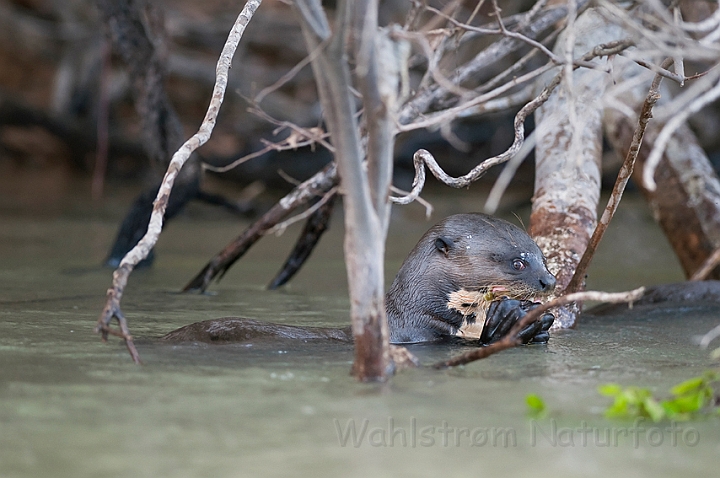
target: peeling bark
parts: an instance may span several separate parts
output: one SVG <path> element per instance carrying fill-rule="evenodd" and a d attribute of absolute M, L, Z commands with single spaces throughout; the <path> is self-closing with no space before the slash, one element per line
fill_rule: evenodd
<path fill-rule="evenodd" d="M 600 191 L 600 162 L 602 150 L 602 95 L 612 78 L 605 73 L 595 70 L 581 69 L 566 77 L 562 87 L 536 112 L 537 134 L 535 190 L 530 225 L 530 233 L 546 256 L 549 270 L 557 277 L 556 291 L 563 291 L 569 283 L 594 230 L 597 222 L 597 209 Z M 574 33 L 577 39 L 573 48 L 575 57 L 599 44 L 623 38 L 623 30 L 607 23 L 592 9 L 577 18 Z M 574 302 L 557 308 L 554 328 L 573 327 L 581 304 Z M 566 33 L 558 40 L 556 51 L 563 47 Z"/>

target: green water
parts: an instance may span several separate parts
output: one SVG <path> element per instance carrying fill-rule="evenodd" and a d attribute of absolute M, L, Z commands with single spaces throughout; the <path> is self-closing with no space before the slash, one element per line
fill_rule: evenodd
<path fill-rule="evenodd" d="M 102 206 L 84 206 L 85 198 L 66 193 L 49 211 L 18 206 L 5 198 L 0 211 L 0 477 L 468 476 L 701 476 L 715 476 L 720 452 L 720 419 L 670 425 L 605 420 L 601 414 L 608 401 L 595 392 L 597 385 L 609 381 L 646 386 L 662 394 L 673 384 L 713 366 L 706 353 L 692 344 L 692 337 L 720 324 L 720 307 L 698 306 L 666 310 L 636 310 L 624 316 L 588 319 L 576 330 L 556 333 L 547 346 L 517 348 L 455 370 L 437 371 L 426 368 L 404 371 L 385 385 L 359 385 L 349 375 L 352 347 L 329 343 L 261 343 L 239 346 L 161 345 L 153 338 L 189 322 L 231 315 L 295 324 L 318 325 L 346 324 L 348 316 L 340 215 L 306 270 L 283 292 L 263 290 L 290 248 L 298 228 L 279 238 L 267 237 L 207 295 L 185 295 L 176 293 L 207 259 L 242 229 L 235 219 L 196 205 L 169 227 L 160 240 L 155 268 L 134 273 L 122 303 L 145 365 L 135 367 L 116 338 L 104 345 L 91 331 L 103 305 L 112 272 L 99 267 L 119 220 L 112 197 Z M 591 270 L 591 287 L 613 290 L 681 279 L 678 265 L 640 202 L 629 198 Z M 388 252 L 388 281 L 428 224 L 419 208 L 395 209 Z M 450 213 L 476 209 L 477 199 L 467 195 L 435 200 L 436 219 Z M 549 419 L 534 423 L 525 416 L 524 396 L 538 392 L 551 410 Z M 417 346 L 410 348 L 426 365 L 461 350 L 447 346 Z M 357 437 L 346 434 L 354 423 Z"/>

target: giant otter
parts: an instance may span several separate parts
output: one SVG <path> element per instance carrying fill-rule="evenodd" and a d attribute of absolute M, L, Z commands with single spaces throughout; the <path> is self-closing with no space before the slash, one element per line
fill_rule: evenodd
<path fill-rule="evenodd" d="M 530 301 L 534 296 L 552 291 L 556 283 L 555 278 L 547 269 L 544 257 L 536 244 L 523 230 L 504 220 L 478 213 L 451 215 L 427 231 L 403 263 L 386 296 L 386 307 L 391 343 L 398 344 L 436 341 L 451 338 L 459 338 L 487 344 L 505 336 L 515 322 L 538 304 Z M 238 342 L 267 337 L 303 339 L 327 339 L 352 341 L 351 328 L 300 327 L 266 323 L 240 318 L 223 318 L 195 323 L 173 331 L 161 339 L 169 341 Z M 545 314 L 541 319 L 525 328 L 519 335 L 523 342 L 544 343 L 549 339 L 548 331 L 554 319 L 553 314 Z"/>

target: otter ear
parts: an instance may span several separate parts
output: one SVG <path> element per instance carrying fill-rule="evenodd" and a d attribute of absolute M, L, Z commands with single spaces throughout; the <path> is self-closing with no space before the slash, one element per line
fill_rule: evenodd
<path fill-rule="evenodd" d="M 443 253 L 447 257 L 453 245 L 453 241 L 447 237 L 439 236 L 435 241 L 435 245 L 436 249 Z"/>

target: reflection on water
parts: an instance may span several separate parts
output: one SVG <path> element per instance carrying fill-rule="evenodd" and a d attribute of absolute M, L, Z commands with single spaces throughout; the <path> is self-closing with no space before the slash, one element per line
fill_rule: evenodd
<path fill-rule="evenodd" d="M 205 220 L 197 208 L 172 224 L 161 238 L 155 268 L 133 273 L 122 304 L 146 365 L 134 366 L 116 339 L 104 345 L 91 332 L 110 282 L 110 271 L 98 267 L 114 234 L 118 217 L 74 205 L 50 215 L 2 214 L 0 225 L 0 476 L 109 477 L 216 476 L 471 476 L 504 475 L 511 467 L 517 476 L 577 476 L 577 469 L 588 475 L 669 476 L 716 473 L 720 438 L 718 420 L 677 424 L 680 430 L 666 432 L 665 427 L 603 420 L 601 411 L 608 401 L 595 392 L 596 385 L 610 381 L 647 386 L 662 394 L 673 384 L 712 366 L 706 354 L 691 344 L 691 339 L 720 322 L 720 308 L 708 306 L 659 311 L 637 309 L 624 317 L 587 318 L 578 329 L 555 334 L 548 345 L 518 348 L 456 370 L 436 371 L 424 368 L 403 372 L 385 386 L 356 384 L 349 376 L 352 348 L 344 344 L 283 342 L 217 346 L 159 344 L 154 337 L 193 321 L 232 315 L 293 324 L 328 325 L 347 323 L 348 311 L 339 217 L 307 268 L 282 292 L 263 290 L 291 246 L 297 228 L 278 238 L 266 238 L 207 295 L 184 295 L 176 292 L 210 256 L 241 230 L 234 219 Z M 620 215 L 591 271 L 593 287 L 615 290 L 680 279 L 679 268 L 639 202 Z M 420 210 L 396 209 L 388 249 L 388 277 L 427 227 Z M 524 396 L 530 392 L 542 395 L 551 411 L 550 419 L 534 423 L 525 417 Z M 423 363 L 430 363 L 462 350 L 456 347 L 412 346 Z M 473 208 L 472 198 L 433 201 L 440 216 Z"/>

